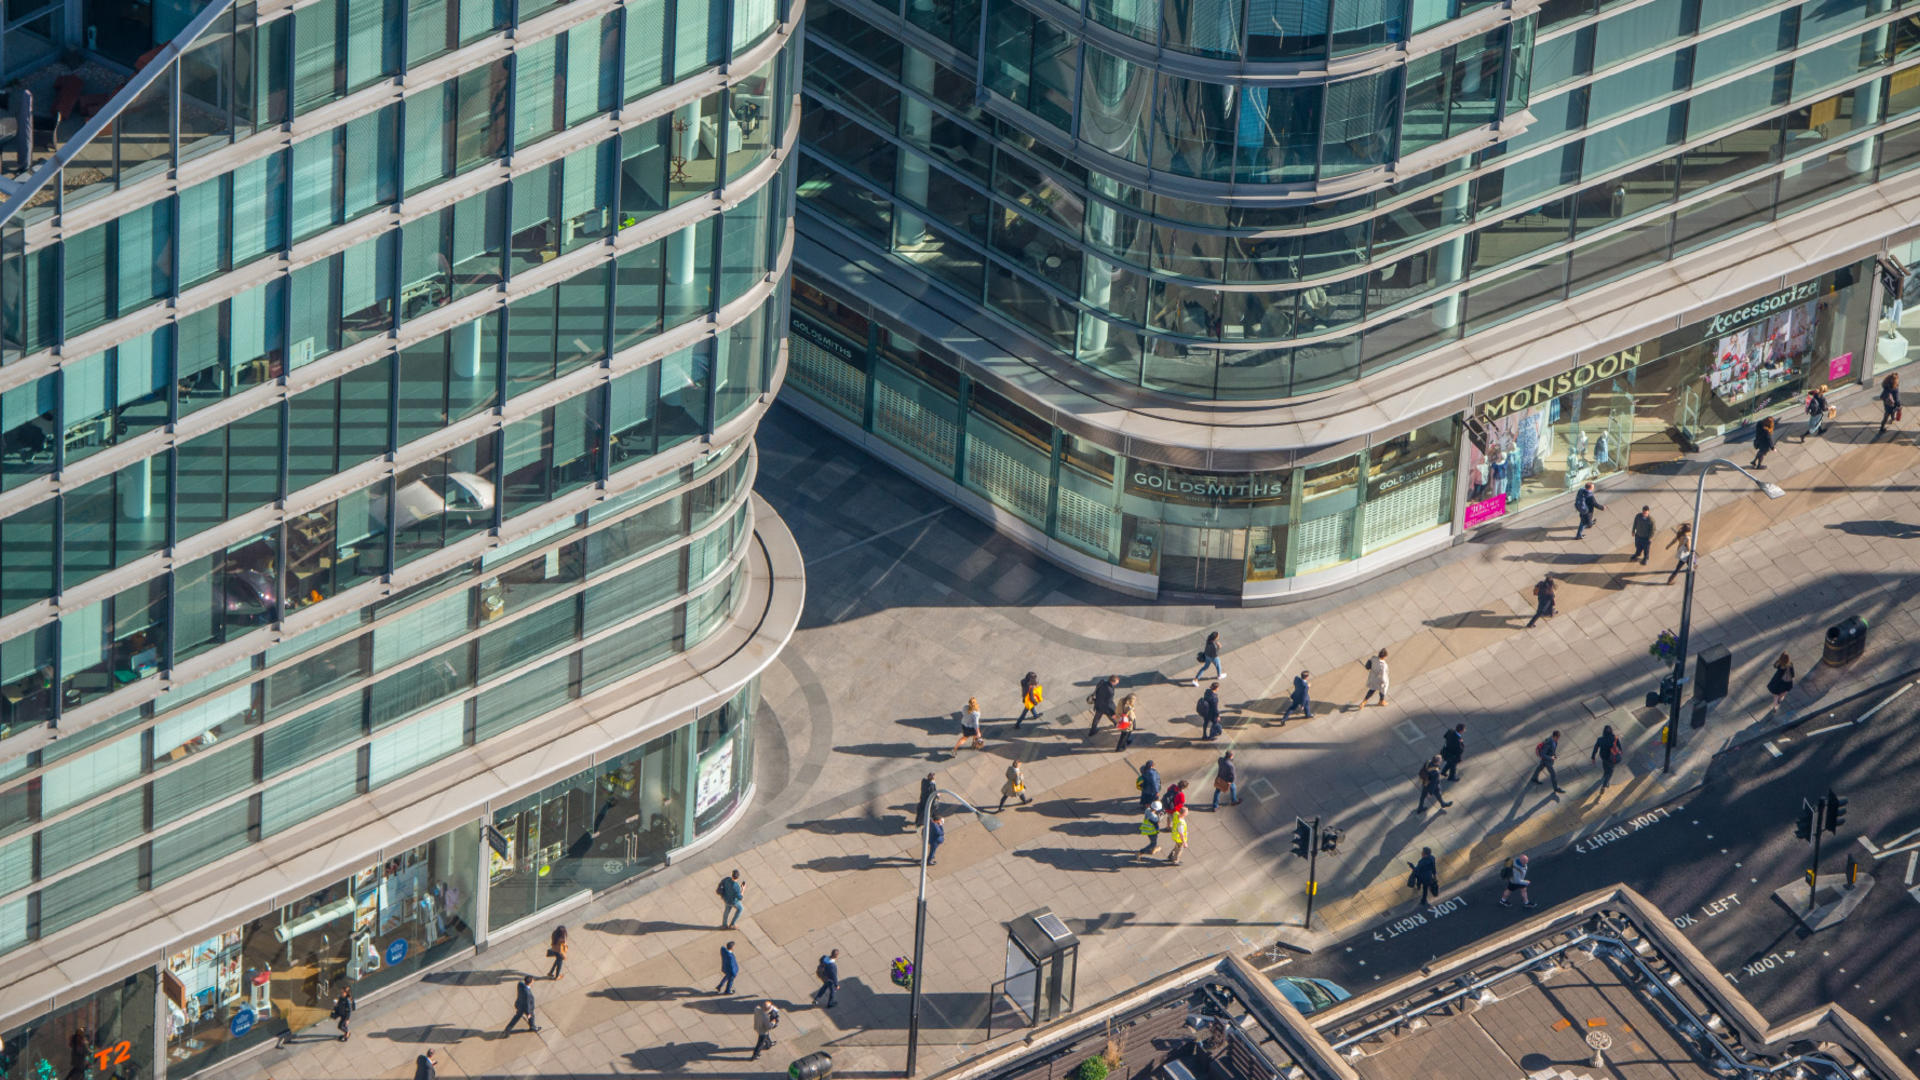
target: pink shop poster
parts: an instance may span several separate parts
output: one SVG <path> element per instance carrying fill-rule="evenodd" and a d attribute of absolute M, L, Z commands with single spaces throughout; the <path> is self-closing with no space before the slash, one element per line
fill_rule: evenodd
<path fill-rule="evenodd" d="M 1853 364 L 1853 353 L 1849 353 L 1833 358 L 1829 361 L 1828 383 L 1838 383 L 1844 379 L 1850 374 Z"/>
<path fill-rule="evenodd" d="M 1466 505 L 1464 515 L 1464 526 L 1470 528 L 1504 515 L 1507 511 L 1507 495 L 1503 493 Z"/>

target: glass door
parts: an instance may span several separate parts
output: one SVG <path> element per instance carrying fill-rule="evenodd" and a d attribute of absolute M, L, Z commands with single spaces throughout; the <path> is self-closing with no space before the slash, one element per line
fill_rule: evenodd
<path fill-rule="evenodd" d="M 1245 574 L 1246 530 L 1166 524 L 1162 531 L 1163 547 L 1160 562 L 1160 585 L 1163 592 L 1238 596 L 1241 592 Z"/>

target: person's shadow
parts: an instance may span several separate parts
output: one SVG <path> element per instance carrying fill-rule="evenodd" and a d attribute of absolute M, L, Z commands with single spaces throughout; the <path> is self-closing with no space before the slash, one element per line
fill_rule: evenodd
<path fill-rule="evenodd" d="M 1920 527 L 1902 522 L 1883 520 L 1861 520 L 1832 523 L 1826 526 L 1827 529 L 1840 531 L 1854 536 L 1891 538 L 1905 540 L 1920 539 Z"/>

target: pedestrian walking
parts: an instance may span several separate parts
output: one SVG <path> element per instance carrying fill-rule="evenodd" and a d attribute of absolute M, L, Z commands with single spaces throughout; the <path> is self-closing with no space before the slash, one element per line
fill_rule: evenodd
<path fill-rule="evenodd" d="M 1776 423 L 1775 418 L 1769 416 L 1760 420 L 1756 427 L 1753 439 L 1755 453 L 1750 467 L 1757 469 L 1765 469 L 1764 458 L 1774 449 L 1775 443 L 1774 435 Z"/>
<path fill-rule="evenodd" d="M 535 1011 L 535 1000 L 532 975 L 523 975 L 516 987 L 515 998 L 515 1011 L 502 1034 L 510 1034 L 522 1017 L 526 1018 L 529 1032 L 538 1032 Z"/>
<path fill-rule="evenodd" d="M 1210 665 L 1213 669 L 1215 679 L 1224 677 L 1219 660 L 1220 651 L 1219 632 L 1210 632 L 1200 651 L 1195 655 L 1200 667 L 1189 684 L 1197 688 L 1200 684 L 1200 680 Z"/>
<path fill-rule="evenodd" d="M 1177 864 L 1181 855 L 1187 846 L 1189 837 L 1188 826 L 1188 814 L 1183 810 L 1171 816 L 1170 829 L 1173 843 L 1168 857 L 1169 864 Z"/>
<path fill-rule="evenodd" d="M 1137 710 L 1137 695 L 1129 694 L 1121 701 L 1115 717 L 1115 725 L 1118 732 L 1116 751 L 1124 751 L 1131 743 L 1135 734 L 1139 718 Z"/>
<path fill-rule="evenodd" d="M 1019 761 L 1013 761 L 1007 766 L 998 809 L 1003 810 L 1009 798 L 1018 797 L 1022 805 L 1030 804 L 1031 800 L 1026 793 L 1026 781 Z"/>
<path fill-rule="evenodd" d="M 1028 671 L 1020 683 L 1022 710 L 1016 720 L 1015 730 L 1019 731 L 1026 718 L 1040 719 L 1043 699 L 1043 689 L 1035 672 Z"/>
<path fill-rule="evenodd" d="M 1416 902 L 1416 906 L 1423 906 L 1439 898 L 1439 890 L 1437 880 L 1437 862 L 1430 847 L 1423 847 L 1419 860 L 1415 863 L 1409 863 L 1410 871 L 1408 886 L 1419 890 L 1419 897 Z"/>
<path fill-rule="evenodd" d="M 735 980 L 739 973 L 739 962 L 734 951 L 735 941 L 727 941 L 720 951 L 720 965 L 721 977 L 714 994 L 732 994 Z"/>
<path fill-rule="evenodd" d="M 1366 660 L 1364 664 L 1367 671 L 1367 688 L 1362 704 L 1363 708 L 1376 693 L 1380 696 L 1379 705 L 1384 706 L 1387 702 L 1387 694 L 1389 685 L 1387 663 L 1388 650 L 1381 648 L 1377 655 Z"/>
<path fill-rule="evenodd" d="M 1889 374 L 1882 382 L 1879 399 L 1883 407 L 1883 417 L 1878 434 L 1884 434 L 1890 424 L 1897 422 L 1903 417 L 1899 392 L 1899 376 L 1897 372 Z"/>
<path fill-rule="evenodd" d="M 1227 794 L 1231 805 L 1238 805 L 1241 801 L 1237 794 L 1237 771 L 1234 761 L 1234 753 L 1230 750 L 1219 757 L 1216 766 L 1216 776 L 1214 782 L 1214 794 L 1210 810 L 1217 811 L 1221 794 Z"/>
<path fill-rule="evenodd" d="M 764 1050 L 772 1048 L 775 1044 L 772 1034 L 779 1024 L 781 1019 L 779 1011 L 771 1000 L 763 1000 L 754 1010 L 753 1024 L 756 1035 L 756 1041 L 751 1058 L 756 1060 Z"/>
<path fill-rule="evenodd" d="M 550 942 L 546 955 L 553 960 L 548 975 L 549 980 L 557 980 L 563 976 L 563 970 L 568 951 L 568 933 L 564 924 L 555 928 L 550 937 Z"/>
<path fill-rule="evenodd" d="M 839 980 L 838 965 L 839 950 L 836 948 L 819 958 L 815 973 L 821 984 L 811 996 L 811 1000 L 817 1004 L 822 996 L 826 997 L 825 1008 L 835 1007 Z"/>
<path fill-rule="evenodd" d="M 937 864 L 937 851 L 939 846 L 945 842 L 944 818 L 936 814 L 930 821 L 927 854 L 929 866 Z"/>
<path fill-rule="evenodd" d="M 1161 801 L 1168 814 L 1183 812 L 1186 808 L 1188 802 L 1187 789 L 1190 782 L 1184 779 L 1175 783 L 1168 791 L 1163 794 Z"/>
<path fill-rule="evenodd" d="M 1593 526 L 1595 512 L 1605 508 L 1594 495 L 1594 482 L 1587 482 L 1575 495 L 1574 504 L 1578 519 L 1575 540 L 1583 538 L 1585 530 Z"/>
<path fill-rule="evenodd" d="M 1559 785 L 1555 766 L 1561 733 L 1556 729 L 1551 735 L 1536 745 L 1536 767 L 1531 782 L 1539 785 L 1542 771 L 1546 772 L 1552 783 L 1554 793 L 1563 793 L 1564 789 Z"/>
<path fill-rule="evenodd" d="M 744 882 L 737 867 L 731 871 L 730 875 L 719 882 L 715 893 L 723 900 L 723 920 L 719 928 L 730 928 L 737 924 L 738 919 L 744 910 Z"/>
<path fill-rule="evenodd" d="M 1466 726 L 1464 722 L 1460 722 L 1451 730 L 1444 734 L 1441 756 L 1444 766 L 1443 773 L 1445 780 L 1458 781 L 1458 767 L 1464 756 L 1464 731 Z"/>
<path fill-rule="evenodd" d="M 927 816 L 936 801 L 938 788 L 935 773 L 929 772 L 921 781 L 913 826 L 916 829 L 925 827 Z"/>
<path fill-rule="evenodd" d="M 1522 853 L 1507 861 L 1501 868 L 1500 877 L 1504 884 L 1502 896 L 1499 902 L 1500 906 L 1507 907 L 1511 906 L 1511 899 L 1515 893 L 1519 895 L 1524 908 L 1532 909 L 1536 906 L 1530 901 L 1528 890 L 1530 882 L 1527 876 L 1529 857 Z"/>
<path fill-rule="evenodd" d="M 1444 799 L 1441 788 L 1442 760 L 1439 755 L 1434 755 L 1420 770 L 1418 777 L 1420 796 L 1416 814 L 1424 813 L 1429 797 L 1442 808 L 1450 807 L 1452 803 Z"/>
<path fill-rule="evenodd" d="M 1689 568 L 1695 558 L 1691 526 L 1685 522 L 1676 527 L 1674 534 L 1670 539 L 1667 548 L 1677 548 L 1676 563 L 1667 580 L 1667 584 L 1671 584 L 1677 575 Z"/>
<path fill-rule="evenodd" d="M 1137 830 L 1142 835 L 1147 837 L 1147 844 L 1137 853 L 1137 857 L 1150 857 L 1158 847 L 1160 831 L 1160 822 L 1164 809 L 1162 802 L 1156 801 L 1147 806 L 1143 812 L 1143 816 Z"/>
<path fill-rule="evenodd" d="M 1088 699 L 1093 708 L 1093 717 L 1087 736 L 1091 738 L 1098 734 L 1100 721 L 1104 718 L 1113 720 L 1117 706 L 1117 689 L 1120 679 L 1119 675 L 1111 675 L 1096 685 L 1095 689 Z"/>
<path fill-rule="evenodd" d="M 1767 685 L 1767 690 L 1774 695 L 1772 709 L 1777 711 L 1793 687 L 1795 678 L 1795 669 L 1788 654 L 1783 652 L 1774 663 L 1772 674 Z"/>
<path fill-rule="evenodd" d="M 977 697 L 970 697 L 959 715 L 960 734 L 951 750 L 957 750 L 970 741 L 975 749 L 984 749 L 985 742 L 981 734 L 981 713 Z"/>
<path fill-rule="evenodd" d="M 352 986 L 344 986 L 332 1007 L 330 1015 L 335 1020 L 340 1042 L 349 1041 L 351 1019 L 356 1007 L 352 994 Z"/>
<path fill-rule="evenodd" d="M 1280 722 L 1283 726 L 1295 710 L 1299 709 L 1305 718 L 1312 718 L 1311 703 L 1310 671 L 1303 670 L 1293 678 L 1293 687 L 1286 707 L 1281 714 Z"/>
<path fill-rule="evenodd" d="M 1531 629 L 1542 616 L 1551 619 L 1556 613 L 1556 585 L 1549 574 L 1535 585 L 1532 591 L 1536 601 L 1536 610 L 1526 627 Z"/>
<path fill-rule="evenodd" d="M 1148 760 L 1139 771 L 1136 781 L 1136 788 L 1139 793 L 1139 803 L 1143 811 L 1148 805 L 1158 802 L 1162 791 L 1161 778 L 1152 760 Z"/>
<path fill-rule="evenodd" d="M 1634 548 L 1630 561 L 1638 560 L 1644 567 L 1650 558 L 1651 541 L 1655 533 L 1655 524 L 1650 511 L 1650 506 L 1643 505 L 1632 521 L 1631 530 Z"/>
<path fill-rule="evenodd" d="M 1218 692 L 1218 682 L 1212 682 L 1196 701 L 1195 708 L 1202 730 L 1202 738 L 1208 741 L 1216 739 L 1222 733 L 1221 708 Z"/>
<path fill-rule="evenodd" d="M 1610 786 L 1615 767 L 1623 756 L 1623 745 L 1611 725 L 1605 725 L 1590 754 L 1590 761 L 1598 761 L 1602 770 L 1602 784 L 1600 790 L 1603 794 Z"/>
<path fill-rule="evenodd" d="M 430 1049 L 417 1056 L 413 1080 L 436 1080 L 437 1074 L 437 1057 L 435 1051 Z"/>
<path fill-rule="evenodd" d="M 1805 410 L 1807 417 L 1807 427 L 1801 441 L 1803 444 L 1808 438 L 1819 436 L 1831 410 L 1826 394 L 1829 386 L 1823 385 L 1809 393 L 1805 402 Z"/>

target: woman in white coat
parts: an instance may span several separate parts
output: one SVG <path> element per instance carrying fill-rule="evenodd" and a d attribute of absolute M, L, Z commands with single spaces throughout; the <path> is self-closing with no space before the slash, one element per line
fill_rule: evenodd
<path fill-rule="evenodd" d="M 1383 647 L 1376 655 L 1364 662 L 1367 670 L 1367 688 L 1362 704 L 1362 708 L 1377 694 L 1380 700 L 1378 704 L 1384 706 L 1387 702 L 1389 679 L 1387 660 L 1388 651 Z"/>

